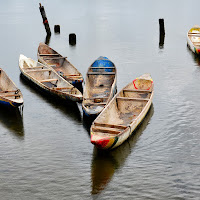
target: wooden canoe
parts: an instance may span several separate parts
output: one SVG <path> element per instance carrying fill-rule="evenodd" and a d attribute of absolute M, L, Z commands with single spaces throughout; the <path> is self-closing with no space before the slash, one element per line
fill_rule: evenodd
<path fill-rule="evenodd" d="M 26 78 L 34 83 L 41 88 L 50 93 L 63 99 L 69 99 L 73 101 L 81 101 L 82 99 L 82 93 L 76 88 L 71 84 L 61 77 L 51 68 L 27 57 L 23 55 L 20 55 L 19 62 L 19 67 L 21 72 Z"/>
<path fill-rule="evenodd" d="M 117 94 L 114 97 L 97 118 L 93 122 L 90 130 L 91 136 L 91 141 L 97 148 L 104 149 L 111 149 L 115 148 L 124 142 L 132 133 L 140 123 L 143 119 L 147 113 L 151 105 L 154 91 L 153 89 L 154 85 L 150 75 L 149 74 L 145 74 L 140 77 L 136 79 L 125 87 Z"/>
<path fill-rule="evenodd" d="M 23 97 L 21 92 L 20 89 L 18 89 L 14 83 L 8 76 L 3 69 L 0 68 L 0 104 L 8 106 L 17 107 L 21 106 L 23 103 Z"/>
<path fill-rule="evenodd" d="M 53 68 L 56 72 L 70 83 L 74 85 L 75 85 L 78 83 L 82 83 L 83 81 L 83 77 L 81 73 L 67 60 L 67 57 L 64 57 L 54 50 L 44 43 L 40 43 L 38 49 L 38 60 L 42 63 L 47 65 Z"/>
<path fill-rule="evenodd" d="M 195 54 L 200 55 L 200 27 L 197 25 L 196 25 L 190 29 L 187 34 L 187 43 L 189 47 Z"/>
<path fill-rule="evenodd" d="M 108 58 L 104 57 L 101 56 L 91 64 L 91 65 L 88 69 L 86 77 L 85 82 L 83 93 L 83 100 L 82 105 L 83 111 L 86 116 L 95 117 L 97 116 L 114 96 L 116 92 L 116 68 L 113 62 L 111 62 Z"/>

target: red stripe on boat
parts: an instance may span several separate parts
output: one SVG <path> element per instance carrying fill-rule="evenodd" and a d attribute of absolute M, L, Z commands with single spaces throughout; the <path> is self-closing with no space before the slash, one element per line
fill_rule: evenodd
<path fill-rule="evenodd" d="M 134 79 L 136 80 L 133 80 L 133 82 L 135 89 L 138 89 L 135 84 L 135 81 L 138 79 Z"/>
<path fill-rule="evenodd" d="M 105 148 L 107 144 L 108 144 L 110 140 L 108 139 L 101 139 L 97 140 L 93 139 L 94 137 L 95 136 L 91 136 L 91 143 L 95 145 L 97 147 L 102 149 Z"/>

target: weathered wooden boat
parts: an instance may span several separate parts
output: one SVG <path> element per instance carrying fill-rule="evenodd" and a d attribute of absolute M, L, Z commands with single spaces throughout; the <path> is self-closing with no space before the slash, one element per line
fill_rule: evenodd
<path fill-rule="evenodd" d="M 116 92 L 116 68 L 113 62 L 111 62 L 108 58 L 104 57 L 101 56 L 91 64 L 91 65 L 88 69 L 86 77 L 85 82 L 83 93 L 83 100 L 82 105 L 83 111 L 86 116 L 95 117 L 97 116 L 114 96 Z"/>
<path fill-rule="evenodd" d="M 20 55 L 19 62 L 19 67 L 21 71 L 21 72 L 26 78 L 34 83 L 38 86 L 51 94 L 55 95 L 62 98 L 63 99 L 69 99 L 73 101 L 81 101 L 82 99 L 82 93 L 76 88 L 71 84 L 57 74 L 53 69 L 34 60 L 23 55 Z"/>
<path fill-rule="evenodd" d="M 64 57 L 44 43 L 40 43 L 38 49 L 38 60 L 42 63 L 47 65 L 53 68 L 56 72 L 70 83 L 74 85 L 78 84 L 83 82 L 83 77 L 81 73 L 67 60 L 67 57 Z"/>
<path fill-rule="evenodd" d="M 23 103 L 23 97 L 21 92 L 20 89 L 18 89 L 14 83 L 8 76 L 3 69 L 0 68 L 0 104 L 8 106 L 17 107 L 21 106 Z"/>
<path fill-rule="evenodd" d="M 140 123 L 143 119 L 147 113 L 151 105 L 154 91 L 153 89 L 154 85 L 150 75 L 149 74 L 145 74 L 140 77 L 136 79 L 125 87 L 117 94 L 114 97 L 97 118 L 93 122 L 90 130 L 91 136 L 91 141 L 97 148 L 104 149 L 111 149 L 115 148 L 124 142 L 132 133 Z"/>
<path fill-rule="evenodd" d="M 197 25 L 196 25 L 190 29 L 187 34 L 187 43 L 189 47 L 195 54 L 200 55 L 200 27 Z"/>

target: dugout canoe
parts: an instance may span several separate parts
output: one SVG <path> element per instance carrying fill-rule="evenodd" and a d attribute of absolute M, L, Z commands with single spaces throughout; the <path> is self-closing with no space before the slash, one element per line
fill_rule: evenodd
<path fill-rule="evenodd" d="M 10 79 L 4 70 L 0 68 L 0 104 L 13 107 L 18 107 L 22 105 L 23 103 L 23 97 L 21 92 L 20 89 L 18 89 L 14 82 Z"/>
<path fill-rule="evenodd" d="M 116 71 L 117 71 L 115 66 L 113 62 L 111 62 L 108 58 L 100 56 L 99 58 L 92 63 L 88 69 L 86 76 L 83 94 L 82 108 L 85 115 L 89 117 L 96 117 L 103 109 L 109 102 L 112 99 L 116 92 Z"/>
<path fill-rule="evenodd" d="M 200 55 L 200 27 L 197 25 L 194 26 L 188 31 L 187 36 L 187 43 L 189 47 L 195 54 Z"/>
<path fill-rule="evenodd" d="M 51 67 L 62 77 L 70 83 L 74 85 L 78 84 L 83 82 L 83 77 L 81 73 L 75 68 L 75 66 L 70 63 L 67 59 L 67 57 L 64 57 L 61 55 L 56 51 L 44 43 L 40 43 L 38 49 L 38 54 L 37 52 L 38 59 L 41 63 L 45 64 Z"/>
<path fill-rule="evenodd" d="M 29 80 L 44 90 L 50 93 L 63 99 L 68 99 L 74 101 L 81 101 L 82 99 L 82 93 L 76 88 L 71 84 L 61 77 L 51 68 L 41 63 L 34 60 L 23 55 L 20 55 L 19 60 L 19 67 L 22 74 Z"/>
<path fill-rule="evenodd" d="M 105 108 L 97 118 L 93 122 L 90 130 L 91 136 L 91 141 L 97 148 L 104 149 L 111 149 L 115 148 L 123 143 L 133 132 L 136 128 L 141 122 L 147 113 L 151 105 L 154 92 L 153 88 L 154 88 L 153 80 L 149 74 L 145 74 L 134 80 L 125 87 L 117 94 L 115 96 Z"/>

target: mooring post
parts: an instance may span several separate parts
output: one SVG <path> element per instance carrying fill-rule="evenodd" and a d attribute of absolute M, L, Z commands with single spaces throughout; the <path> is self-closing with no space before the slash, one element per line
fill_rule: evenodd
<path fill-rule="evenodd" d="M 56 33 L 60 33 L 60 25 L 54 25 L 54 32 Z"/>
<path fill-rule="evenodd" d="M 43 19 L 43 23 L 45 27 L 45 29 L 48 35 L 51 35 L 51 31 L 50 28 L 46 15 L 43 5 L 42 7 L 40 2 L 39 4 L 39 7 L 41 15 Z"/>
<path fill-rule="evenodd" d="M 164 45 L 165 33 L 164 23 L 164 19 L 159 19 L 159 25 L 160 29 L 159 27 L 160 31 L 160 33 L 159 36 L 160 34 L 159 41 L 159 47 L 162 49 Z"/>
<path fill-rule="evenodd" d="M 71 45 L 75 45 L 76 43 L 76 34 L 75 33 L 71 33 L 70 35 L 69 33 L 69 42 Z"/>
<path fill-rule="evenodd" d="M 160 33 L 161 34 L 165 34 L 164 21 L 164 19 L 159 19 Z"/>

